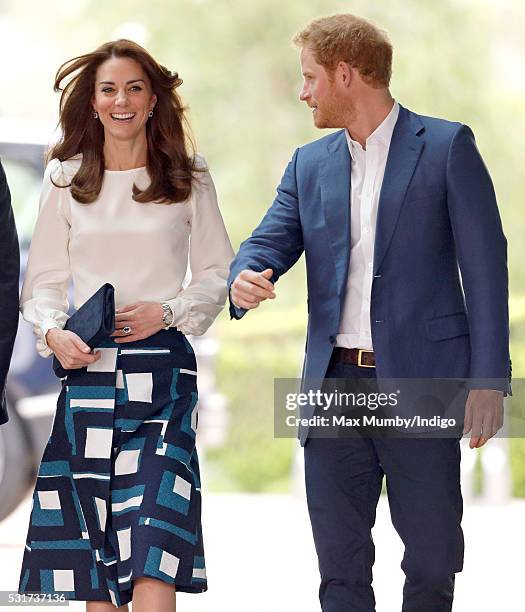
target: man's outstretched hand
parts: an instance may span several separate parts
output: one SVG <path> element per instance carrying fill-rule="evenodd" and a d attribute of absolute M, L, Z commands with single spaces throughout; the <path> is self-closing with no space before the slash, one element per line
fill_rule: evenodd
<path fill-rule="evenodd" d="M 466 403 L 463 435 L 471 432 L 470 448 L 480 448 L 503 427 L 503 392 L 494 390 L 476 390 L 469 391 Z M 246 309 L 255 309 L 263 300 L 276 298 L 274 284 L 269 281 L 273 274 L 273 269 L 267 269 L 262 272 L 257 272 L 246 269 L 239 273 L 233 282 L 230 289 L 231 300 L 235 306 Z"/>
<path fill-rule="evenodd" d="M 479 448 L 485 444 L 488 440 L 496 434 L 503 424 L 503 392 L 494 390 L 470 390 L 466 403 L 465 416 L 463 435 L 468 434 L 471 430 L 470 448 Z"/>
<path fill-rule="evenodd" d="M 261 272 L 245 269 L 240 272 L 232 283 L 230 290 L 231 299 L 234 305 L 240 308 L 247 309 L 253 309 L 259 306 L 260 302 L 269 299 L 273 299 L 276 297 L 273 283 L 269 280 L 273 274 L 273 269 L 267 269 Z"/>

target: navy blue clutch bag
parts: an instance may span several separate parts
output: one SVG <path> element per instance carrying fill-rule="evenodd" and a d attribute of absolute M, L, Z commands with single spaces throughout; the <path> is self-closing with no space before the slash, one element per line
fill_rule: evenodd
<path fill-rule="evenodd" d="M 92 349 L 100 345 L 115 329 L 115 309 L 114 288 L 111 284 L 106 283 L 89 298 L 66 322 L 64 329 L 74 332 Z M 54 355 L 53 362 L 53 368 L 56 375 L 60 378 L 64 378 L 71 370 L 64 369 L 58 360 Z"/>

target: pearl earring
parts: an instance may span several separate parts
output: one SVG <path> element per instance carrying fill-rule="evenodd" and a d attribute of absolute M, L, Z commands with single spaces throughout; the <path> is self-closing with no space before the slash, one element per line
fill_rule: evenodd
<path fill-rule="evenodd" d="M 96 119 L 98 119 L 99 115 L 98 116 L 98 112 L 95 111 L 93 114 L 93 118 Z"/>

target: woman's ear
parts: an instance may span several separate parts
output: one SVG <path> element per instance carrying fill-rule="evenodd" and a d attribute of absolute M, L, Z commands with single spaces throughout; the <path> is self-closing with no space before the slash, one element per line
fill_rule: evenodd
<path fill-rule="evenodd" d="M 155 108 L 158 98 L 156 94 L 153 94 L 152 97 L 152 101 L 153 105 L 151 106 L 151 110 L 153 110 Z"/>

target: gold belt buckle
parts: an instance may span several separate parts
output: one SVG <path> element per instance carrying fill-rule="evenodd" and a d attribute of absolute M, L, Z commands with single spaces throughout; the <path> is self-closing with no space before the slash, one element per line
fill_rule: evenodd
<path fill-rule="evenodd" d="M 362 363 L 362 354 L 365 353 L 373 353 L 373 351 L 371 351 L 363 349 L 358 349 L 358 361 L 357 365 L 360 367 L 373 368 L 375 368 L 375 365 L 369 365 Z"/>

